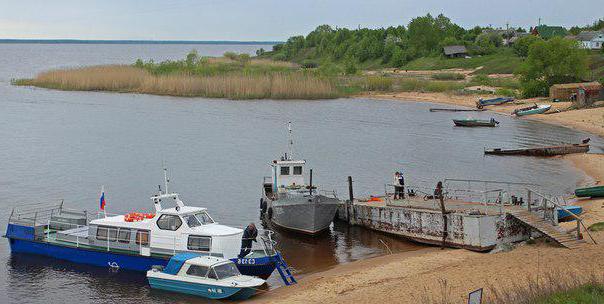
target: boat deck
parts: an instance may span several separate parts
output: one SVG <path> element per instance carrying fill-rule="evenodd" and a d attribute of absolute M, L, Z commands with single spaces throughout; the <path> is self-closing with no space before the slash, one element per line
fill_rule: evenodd
<path fill-rule="evenodd" d="M 407 197 L 404 199 L 393 200 L 392 198 L 385 199 L 384 197 L 380 197 L 381 201 L 355 200 L 354 204 L 380 208 L 389 207 L 397 207 L 432 211 L 441 213 L 441 207 L 439 201 L 432 199 L 424 200 L 424 198 L 419 196 L 414 197 Z M 462 200 L 448 199 L 445 202 L 446 211 L 450 212 L 474 214 L 495 215 L 500 213 L 500 205 L 491 203 L 487 204 L 476 202 L 471 202 Z"/>

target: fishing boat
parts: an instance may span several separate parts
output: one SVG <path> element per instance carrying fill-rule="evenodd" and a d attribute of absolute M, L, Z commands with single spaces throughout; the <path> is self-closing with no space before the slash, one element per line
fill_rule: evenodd
<path fill-rule="evenodd" d="M 575 219 L 569 212 L 575 215 L 578 215 L 582 213 L 582 208 L 583 207 L 579 206 L 569 205 L 571 206 L 562 206 L 562 208 L 556 208 L 557 215 L 558 219 L 558 221 L 571 221 Z"/>
<path fill-rule="evenodd" d="M 485 106 L 494 105 L 498 105 L 503 104 L 514 101 L 514 98 L 508 97 L 497 97 L 499 98 L 487 99 L 482 99 L 482 98 L 477 101 L 476 105 L 478 109 L 482 109 Z"/>
<path fill-rule="evenodd" d="M 468 119 L 453 119 L 455 126 L 464 127 L 495 127 L 500 123 L 493 118 L 489 119 L 491 120 Z"/>
<path fill-rule="evenodd" d="M 537 156 L 550 156 L 570 154 L 577 153 L 585 153 L 589 151 L 591 145 L 584 143 L 579 144 L 573 144 L 553 146 L 534 147 L 530 148 L 512 149 L 505 149 L 497 148 L 484 151 L 484 154 L 493 155 L 514 155 Z"/>
<path fill-rule="evenodd" d="M 258 248 L 254 248 L 247 256 L 239 257 L 241 241 L 243 233 L 242 229 L 219 224 L 210 216 L 206 208 L 186 206 L 177 193 L 169 193 L 168 188 L 168 179 L 164 169 L 165 183 L 165 191 L 161 191 L 151 197 L 156 213 L 131 213 L 124 215 L 115 215 L 99 212 L 96 219 L 88 221 L 88 211 L 64 209 L 63 202 L 56 204 L 44 204 L 15 207 L 10 216 L 5 237 L 9 239 L 10 246 L 12 253 L 26 253 L 42 255 L 73 262 L 134 271 L 146 272 L 154 265 L 166 265 L 173 255 L 182 252 L 190 252 L 229 259 L 235 263 L 241 273 L 266 278 L 277 268 L 283 279 L 292 280 L 284 275 L 290 273 L 286 263 L 275 249 L 271 231 L 264 231 L 259 234 Z M 176 205 L 172 208 L 165 208 L 161 205 L 171 201 Z M 104 191 L 101 200 L 101 207 L 104 207 Z"/>
<path fill-rule="evenodd" d="M 591 187 L 579 188 L 575 190 L 575 195 L 578 197 L 604 197 L 604 186 L 595 186 Z"/>
<path fill-rule="evenodd" d="M 289 152 L 278 160 L 274 160 L 271 165 L 272 176 L 264 178 L 262 187 L 263 195 L 260 201 L 261 216 L 268 221 L 278 227 L 296 232 L 312 235 L 318 234 L 328 229 L 335 216 L 339 202 L 333 190 L 330 195 L 324 191 L 320 194 L 317 186 L 312 184 L 312 170 L 310 170 L 310 183 L 306 185 L 304 176 L 306 161 L 293 159 L 293 142 L 291 138 L 291 122 L 288 126 L 289 134 Z"/>
<path fill-rule="evenodd" d="M 211 299 L 245 300 L 254 295 L 259 287 L 265 283 L 265 280 L 250 276 L 242 275 L 234 263 L 230 260 L 218 257 L 208 256 L 203 256 L 193 253 L 180 253 L 171 257 L 168 263 L 165 267 L 158 265 L 147 271 L 147 278 L 151 288 L 193 295 Z"/>
<path fill-rule="evenodd" d="M 535 104 L 534 106 L 517 109 L 512 112 L 512 115 L 521 116 L 531 115 L 538 114 L 542 114 L 546 112 L 551 109 L 551 105 L 539 105 Z"/>

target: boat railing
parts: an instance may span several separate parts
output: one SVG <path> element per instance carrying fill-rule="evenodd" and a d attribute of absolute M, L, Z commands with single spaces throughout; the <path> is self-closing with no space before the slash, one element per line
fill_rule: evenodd
<path fill-rule="evenodd" d="M 69 209 L 63 207 L 63 199 L 59 202 L 47 203 L 36 203 L 17 206 L 13 208 L 9 217 L 9 223 L 18 223 L 22 225 L 35 226 L 42 225 L 54 215 L 64 212 L 82 212 Z"/>
<path fill-rule="evenodd" d="M 558 219 L 557 210 L 560 210 L 576 220 L 577 225 L 576 227 L 577 239 L 581 239 L 581 226 L 588 235 L 594 244 L 598 244 L 597 243 L 583 222 L 583 219 L 565 208 L 553 199 L 534 190 L 529 188 L 526 188 L 528 200 L 526 205 L 528 212 L 541 212 L 544 220 L 549 221 L 554 225 L 558 225 Z"/>

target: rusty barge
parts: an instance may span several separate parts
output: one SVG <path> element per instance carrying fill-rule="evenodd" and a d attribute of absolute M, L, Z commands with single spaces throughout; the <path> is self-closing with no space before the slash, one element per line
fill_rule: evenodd
<path fill-rule="evenodd" d="M 491 250 L 501 244 L 511 243 L 526 240 L 533 236 L 544 235 L 564 235 L 564 231 L 558 231 L 557 220 L 552 214 L 555 206 L 550 199 L 539 198 L 527 188 L 530 184 L 452 179 L 446 180 L 442 196 L 435 196 L 432 191 L 418 187 L 405 187 L 409 195 L 401 199 L 393 199 L 393 193 L 389 191 L 390 185 L 386 185 L 386 189 L 383 195 L 362 199 L 355 199 L 352 194 L 352 182 L 350 177 L 350 199 L 341 203 L 336 216 L 338 220 L 370 229 L 399 236 L 415 242 L 446 247 L 461 248 L 482 252 Z M 541 219 L 552 218 L 544 224 L 540 222 L 539 225 L 547 225 L 553 227 L 545 232 L 537 229 L 523 217 L 518 216 L 517 211 L 521 209 L 526 211 Z M 468 185 L 479 182 L 481 190 L 461 189 L 453 189 L 450 184 L 460 182 Z"/>

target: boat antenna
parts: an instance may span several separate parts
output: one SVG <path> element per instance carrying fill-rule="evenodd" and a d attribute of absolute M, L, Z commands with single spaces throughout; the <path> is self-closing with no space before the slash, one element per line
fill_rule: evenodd
<path fill-rule="evenodd" d="M 293 159 L 293 144 L 292 133 L 291 122 L 292 121 L 288 122 L 288 156 L 286 156 L 286 160 L 289 160 Z"/>
<path fill-rule="evenodd" d="M 165 187 L 164 191 L 165 194 L 169 193 L 168 189 L 169 179 L 167 175 L 167 169 L 165 165 L 165 162 L 163 167 L 164 173 L 164 179 Z"/>

